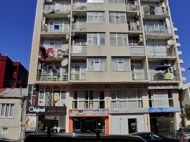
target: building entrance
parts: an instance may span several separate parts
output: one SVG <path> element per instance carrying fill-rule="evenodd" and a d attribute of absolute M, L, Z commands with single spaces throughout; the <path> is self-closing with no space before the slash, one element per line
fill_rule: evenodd
<path fill-rule="evenodd" d="M 78 133 L 76 132 L 81 133 L 94 133 L 95 131 L 95 129 L 99 128 L 100 132 L 101 133 L 105 133 L 105 120 L 104 118 L 94 117 L 82 117 L 84 118 L 78 117 L 80 118 L 73 118 L 73 132 Z"/>

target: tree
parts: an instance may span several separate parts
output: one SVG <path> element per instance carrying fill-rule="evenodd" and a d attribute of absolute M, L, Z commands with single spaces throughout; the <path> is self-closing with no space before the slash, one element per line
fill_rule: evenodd
<path fill-rule="evenodd" d="M 188 119 L 190 119 L 190 104 L 186 104 L 184 108 L 185 113 L 185 117 Z"/>

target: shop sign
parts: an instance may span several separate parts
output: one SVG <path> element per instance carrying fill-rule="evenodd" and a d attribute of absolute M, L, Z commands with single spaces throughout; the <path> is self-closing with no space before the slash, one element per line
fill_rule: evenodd
<path fill-rule="evenodd" d="M 36 115 L 34 114 L 26 114 L 25 121 L 25 132 L 35 132 L 36 130 Z"/>
<path fill-rule="evenodd" d="M 43 106 L 45 107 L 39 106 L 31 106 L 29 107 L 28 108 L 27 113 L 39 113 L 54 114 L 54 113 L 57 114 L 58 113 L 62 115 L 66 115 L 66 110 L 67 110 L 66 106 L 51 106 L 53 107 L 49 106 Z"/>
<path fill-rule="evenodd" d="M 139 85 L 135 84 L 129 84 L 131 85 L 128 84 L 126 85 L 111 85 L 111 89 L 147 89 L 147 85 L 137 84 Z"/>
<path fill-rule="evenodd" d="M 156 113 L 169 112 L 179 112 L 180 110 L 180 108 L 178 107 L 170 107 L 166 108 L 149 108 L 148 112 L 149 110 L 149 113 Z"/>
<path fill-rule="evenodd" d="M 139 108 L 135 109 L 112 109 L 110 110 L 110 114 L 121 114 L 134 113 L 148 113 L 148 108 Z"/>
<path fill-rule="evenodd" d="M 69 113 L 70 116 L 108 116 L 109 115 L 109 111 L 106 109 L 95 109 L 97 110 L 94 109 L 92 110 L 70 110 Z"/>
<path fill-rule="evenodd" d="M 78 89 L 91 90 L 89 89 L 93 90 L 100 89 L 100 90 L 105 89 L 105 85 L 100 85 L 102 84 L 98 85 L 99 84 L 95 85 L 72 85 L 72 89 Z"/>
<path fill-rule="evenodd" d="M 45 112 L 45 107 L 41 108 L 39 107 L 30 106 L 28 109 L 28 111 L 32 113 L 35 112 L 36 113 L 41 112 Z"/>
<path fill-rule="evenodd" d="M 172 84 L 150 84 L 152 85 L 148 85 L 148 89 L 179 89 L 179 86 Z"/>

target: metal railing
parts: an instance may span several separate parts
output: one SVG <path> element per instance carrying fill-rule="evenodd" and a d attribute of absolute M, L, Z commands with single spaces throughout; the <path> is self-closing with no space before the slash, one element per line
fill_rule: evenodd
<path fill-rule="evenodd" d="M 54 75 L 42 74 L 38 74 L 37 81 L 68 81 L 68 74 L 64 74 Z"/>
<path fill-rule="evenodd" d="M 78 73 L 71 73 L 71 80 L 86 80 L 86 73 L 85 73 L 82 75 L 81 75 Z"/>
<path fill-rule="evenodd" d="M 144 12 L 145 15 L 164 15 L 168 14 L 167 8 L 161 7 L 155 7 L 155 9 L 152 13 L 150 12 L 146 13 Z M 142 9 L 146 8 L 150 9 L 149 8 L 149 6 L 142 6 Z M 149 11 L 150 11 L 151 10 L 149 10 Z"/>
<path fill-rule="evenodd" d="M 133 80 L 144 80 L 145 78 L 145 76 L 144 71 L 136 71 L 132 73 L 132 76 Z"/>
<path fill-rule="evenodd" d="M 145 28 L 145 32 L 151 34 L 170 34 L 169 30 L 171 29 L 169 28 L 159 28 L 151 27 L 147 27 L 149 28 Z"/>
<path fill-rule="evenodd" d="M 148 56 L 153 56 L 156 57 L 154 56 L 159 57 L 165 57 L 172 56 L 176 56 L 175 51 L 173 50 L 159 51 L 153 51 L 149 50 L 147 51 L 148 53 L 147 52 Z"/>
<path fill-rule="evenodd" d="M 65 4 L 56 4 L 58 5 L 55 4 L 53 5 L 44 5 L 44 10 L 43 11 L 45 14 L 54 12 L 57 13 L 66 13 L 64 12 L 68 13 L 70 10 L 70 3 L 69 5 Z"/>
<path fill-rule="evenodd" d="M 79 4 L 81 3 L 77 4 L 73 4 L 73 10 L 82 11 L 87 9 L 87 5 L 88 4 L 84 3 Z"/>
<path fill-rule="evenodd" d="M 131 5 L 127 4 L 126 7 L 126 11 L 138 11 L 139 9 L 140 8 L 136 5 Z"/>
<path fill-rule="evenodd" d="M 86 28 L 86 23 L 74 23 L 72 26 L 73 31 L 85 31 L 87 27 Z"/>
<path fill-rule="evenodd" d="M 129 31 L 141 31 L 142 29 L 140 25 L 141 25 L 139 21 L 139 24 L 133 23 L 134 24 L 129 24 Z"/>
<path fill-rule="evenodd" d="M 179 81 L 179 76 L 175 75 L 173 74 L 175 73 L 168 73 L 170 74 L 166 73 L 153 73 L 155 74 L 151 73 L 150 74 L 150 80 L 153 81 Z"/>
<path fill-rule="evenodd" d="M 134 55 L 143 56 L 145 55 L 145 48 L 143 47 L 130 47 L 130 55 Z"/>
<path fill-rule="evenodd" d="M 86 46 L 75 45 L 71 47 L 71 54 L 74 55 L 81 55 L 79 54 L 86 55 L 87 53 L 87 46 Z"/>

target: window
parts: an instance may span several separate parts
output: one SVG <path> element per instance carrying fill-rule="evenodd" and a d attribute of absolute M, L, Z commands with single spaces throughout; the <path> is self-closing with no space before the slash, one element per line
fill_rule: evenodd
<path fill-rule="evenodd" d="M 87 0 L 87 3 L 104 3 L 104 0 Z"/>
<path fill-rule="evenodd" d="M 147 44 L 148 54 L 150 56 L 167 56 L 167 46 L 165 41 L 161 40 L 149 40 L 148 42 L 147 40 Z"/>
<path fill-rule="evenodd" d="M 135 90 L 130 91 L 120 90 L 114 90 L 112 91 L 111 92 L 111 108 L 129 108 L 127 109 L 134 108 L 140 108 L 144 107 L 142 105 L 142 96 L 138 90 L 137 91 Z"/>
<path fill-rule="evenodd" d="M 130 63 L 130 58 L 124 57 L 112 57 L 112 71 L 130 71 L 131 70 Z"/>
<path fill-rule="evenodd" d="M 109 12 L 109 22 L 112 23 L 126 23 L 126 13 L 122 12 Z"/>
<path fill-rule="evenodd" d="M 173 101 L 173 99 L 172 90 L 149 90 L 149 106 L 152 107 L 156 108 L 163 107 L 161 108 L 166 107 L 172 107 L 174 106 Z"/>
<path fill-rule="evenodd" d="M 73 94 L 73 108 L 78 109 L 94 109 L 105 108 L 104 103 L 104 91 L 92 90 L 81 90 L 77 91 L 74 91 Z"/>
<path fill-rule="evenodd" d="M 8 133 L 8 127 L 3 127 L 2 132 L 3 133 Z"/>
<path fill-rule="evenodd" d="M 110 33 L 110 45 L 113 46 L 125 46 L 129 44 L 127 44 L 128 42 L 128 35 L 127 34 L 115 33 Z"/>
<path fill-rule="evenodd" d="M 39 106 L 63 106 L 65 105 L 66 107 L 66 93 L 65 91 L 53 90 L 55 91 L 49 90 L 41 90 L 39 94 L 38 103 Z"/>
<path fill-rule="evenodd" d="M 89 45 L 105 45 L 105 33 L 87 33 L 88 46 Z"/>
<path fill-rule="evenodd" d="M 62 31 L 67 32 L 69 31 L 69 21 L 67 19 L 57 18 L 55 19 L 47 19 L 46 24 L 47 22 L 48 32 L 55 32 L 53 31 L 60 32 L 64 32 Z"/>
<path fill-rule="evenodd" d="M 14 104 L 2 104 L 0 105 L 1 115 L 0 116 L 3 117 L 13 117 L 14 113 L 13 115 L 14 109 Z"/>
<path fill-rule="evenodd" d="M 118 3 L 124 4 L 125 2 L 125 0 L 108 0 L 109 3 L 115 3 L 113 4 Z"/>
<path fill-rule="evenodd" d="M 103 23 L 104 21 L 104 12 L 87 12 L 87 22 L 90 23 Z"/>
<path fill-rule="evenodd" d="M 88 64 L 87 62 L 88 70 L 89 71 L 106 71 L 106 58 L 100 58 L 96 57 L 98 58 L 88 58 L 87 60 Z"/>

